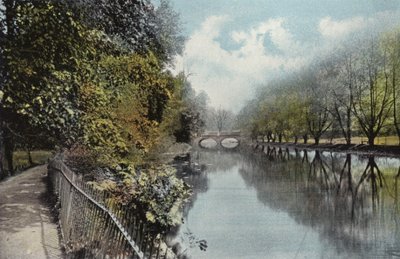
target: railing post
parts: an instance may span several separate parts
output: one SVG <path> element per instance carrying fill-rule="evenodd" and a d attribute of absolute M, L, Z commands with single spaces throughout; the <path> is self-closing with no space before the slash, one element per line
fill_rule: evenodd
<path fill-rule="evenodd" d="M 57 175 L 56 178 L 55 178 L 58 184 L 58 191 L 57 195 L 61 195 L 60 194 L 62 190 L 61 189 L 62 187 L 61 172 L 57 171 Z"/>
<path fill-rule="evenodd" d="M 73 201 L 73 188 L 72 184 L 69 184 L 69 195 L 67 204 L 66 217 L 66 223 L 64 223 L 70 225 L 70 214 Z M 74 182 L 75 177 L 75 173 L 74 175 L 73 173 L 71 181 Z"/>

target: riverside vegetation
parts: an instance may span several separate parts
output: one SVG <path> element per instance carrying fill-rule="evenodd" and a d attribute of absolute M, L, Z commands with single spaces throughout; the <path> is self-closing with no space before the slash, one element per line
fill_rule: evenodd
<path fill-rule="evenodd" d="M 160 232 L 180 222 L 179 208 L 191 193 L 189 187 L 176 177 L 172 168 L 157 161 L 157 154 L 164 152 L 174 141 L 189 142 L 192 135 L 199 131 L 203 126 L 199 111 L 206 106 L 205 94 L 197 94 L 191 87 L 183 73 L 175 76 L 168 70 L 175 55 L 181 52 L 184 40 L 180 32 L 179 18 L 168 2 L 163 0 L 156 6 L 147 0 L 127 1 L 86 0 L 80 1 L 28 1 L 2 0 L 0 22 L 0 138 L 1 156 L 0 179 L 14 173 L 13 154 L 15 150 L 33 150 L 42 149 L 63 151 L 69 165 L 87 181 L 97 188 L 111 193 L 115 201 L 138 211 L 142 218 Z"/>
<path fill-rule="evenodd" d="M 288 76 L 272 80 L 258 90 L 257 98 L 249 102 L 239 113 L 238 122 L 242 129 L 246 129 L 247 133 L 254 138 L 261 135 L 265 136 L 268 142 L 293 140 L 296 144 L 301 137 L 306 144 L 311 136 L 314 140 L 318 145 L 321 139 L 343 138 L 347 145 L 351 145 L 353 135 L 359 137 L 365 137 L 370 146 L 376 145 L 376 137 L 396 135 L 400 142 L 399 100 L 400 86 L 399 78 L 400 72 L 400 32 L 398 28 L 387 31 L 378 30 L 374 33 L 372 28 L 364 35 L 359 35 L 340 43 L 337 47 L 327 54 L 318 56 L 318 60 Z"/>

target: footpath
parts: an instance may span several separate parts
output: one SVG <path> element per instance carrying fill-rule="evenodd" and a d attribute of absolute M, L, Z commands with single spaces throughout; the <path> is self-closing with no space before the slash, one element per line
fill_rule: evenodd
<path fill-rule="evenodd" d="M 32 258 L 36 259 L 47 258 L 64 258 L 59 241 L 57 226 L 53 219 L 46 185 L 47 165 L 42 165 L 27 170 L 0 183 L 0 259 L 7 259 Z"/>

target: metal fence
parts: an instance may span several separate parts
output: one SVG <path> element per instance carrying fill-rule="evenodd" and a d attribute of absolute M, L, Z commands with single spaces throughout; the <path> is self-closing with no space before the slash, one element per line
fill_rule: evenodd
<path fill-rule="evenodd" d="M 97 190 L 83 181 L 63 163 L 61 159 L 57 158 L 49 162 L 48 173 L 53 192 L 57 195 L 60 208 L 59 215 L 59 223 L 66 253 L 68 258 L 166 258 L 176 258 L 175 254 L 168 248 L 160 235 L 156 235 L 147 231 L 146 224 L 137 217 L 134 212 L 123 206 L 116 204 L 109 194 Z"/>

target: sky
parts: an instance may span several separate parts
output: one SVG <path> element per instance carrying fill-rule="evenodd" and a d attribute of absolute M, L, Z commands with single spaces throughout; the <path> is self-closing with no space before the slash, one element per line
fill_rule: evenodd
<path fill-rule="evenodd" d="M 400 0 L 171 0 L 172 7 L 180 14 L 184 34 L 187 39 L 185 46 L 184 53 L 175 60 L 175 72 L 182 71 L 189 76 L 189 80 L 196 92 L 205 91 L 210 98 L 210 105 L 232 110 L 236 112 L 249 100 L 254 97 L 255 89 L 261 85 L 265 85 L 270 80 L 300 69 L 308 64 L 313 60 L 331 51 L 339 44 L 347 39 L 376 27 L 388 29 L 399 24 L 400 18 Z"/>

